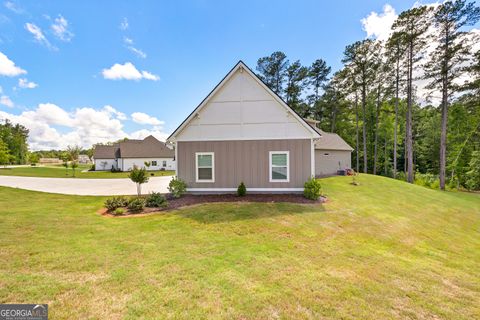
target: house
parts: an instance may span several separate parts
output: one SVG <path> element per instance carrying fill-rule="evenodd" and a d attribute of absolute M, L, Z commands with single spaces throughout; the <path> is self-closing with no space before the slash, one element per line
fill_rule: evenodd
<path fill-rule="evenodd" d="M 84 154 L 80 154 L 78 157 L 78 163 L 83 164 L 87 164 L 91 163 L 91 161 L 88 155 Z"/>
<path fill-rule="evenodd" d="M 321 167 L 323 163 L 316 163 L 316 144 L 323 139 L 322 132 L 302 118 L 260 80 L 241 60 L 233 68 L 213 90 L 170 136 L 166 141 L 175 147 L 177 166 L 176 175 L 187 183 L 187 192 L 233 192 L 243 180 L 249 192 L 302 192 L 305 181 L 317 174 L 316 165 Z M 332 149 L 332 158 L 337 156 L 336 149 Z M 340 165 L 350 165 L 342 160 Z M 318 149 L 322 151 L 331 149 Z"/>
<path fill-rule="evenodd" d="M 99 171 L 112 170 L 128 171 L 132 170 L 134 166 L 140 167 L 146 167 L 147 170 L 175 170 L 176 166 L 175 161 L 175 152 L 164 143 L 158 140 L 154 137 L 150 135 L 143 140 L 127 140 L 111 145 L 96 145 L 94 151 L 94 157 L 95 170 Z M 145 166 L 145 162 L 150 163 L 150 166 Z"/>

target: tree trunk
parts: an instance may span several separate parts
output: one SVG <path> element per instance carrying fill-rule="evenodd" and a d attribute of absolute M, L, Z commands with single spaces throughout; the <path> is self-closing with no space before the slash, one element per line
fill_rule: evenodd
<path fill-rule="evenodd" d="M 449 50 L 449 31 L 447 28 L 445 40 L 446 41 L 444 57 L 442 75 L 442 103 L 441 126 L 440 151 L 440 170 L 439 174 L 440 182 L 440 189 L 445 191 L 446 173 L 446 157 L 447 133 L 448 111 L 448 70 L 449 58 L 448 54 Z"/>
<path fill-rule="evenodd" d="M 397 62 L 396 71 L 396 78 L 395 99 L 395 109 L 394 130 L 394 141 L 393 162 L 393 178 L 396 178 L 397 170 L 397 138 L 398 116 L 399 94 L 399 79 L 400 75 L 399 66 L 399 61 L 400 59 L 398 58 L 396 64 Z"/>
<path fill-rule="evenodd" d="M 358 174 L 359 170 L 359 123 L 358 104 L 358 97 L 356 92 L 355 94 L 355 103 L 356 121 L 356 171 Z"/>
<path fill-rule="evenodd" d="M 332 113 L 331 128 L 331 132 L 334 133 L 335 133 L 336 127 L 336 111 L 337 113 L 336 102 L 337 104 L 336 93 L 335 96 L 334 102 L 332 108 Z"/>
<path fill-rule="evenodd" d="M 407 159 L 407 181 L 412 184 L 414 180 L 413 163 L 413 158 L 412 125 L 412 121 L 413 99 L 412 85 L 413 79 L 413 42 L 410 42 L 409 49 L 408 75 L 407 90 L 407 104 L 406 127 L 406 137 Z"/>
<path fill-rule="evenodd" d="M 137 192 L 138 196 L 141 196 L 141 184 L 139 183 L 137 183 Z"/>
<path fill-rule="evenodd" d="M 387 136 L 387 132 L 385 132 L 384 141 L 384 175 L 387 176 L 388 176 L 388 161 L 387 156 L 388 158 L 387 151 L 387 141 L 388 137 Z"/>
<path fill-rule="evenodd" d="M 375 132 L 374 151 L 374 161 L 373 174 L 376 175 L 377 173 L 377 158 L 378 138 L 378 129 L 380 110 L 380 86 L 378 87 L 377 98 L 376 114 L 375 125 Z"/>
<path fill-rule="evenodd" d="M 365 82 L 363 82 L 362 87 L 362 104 L 363 116 L 362 114 L 363 122 L 363 135 L 362 133 L 363 141 L 363 159 L 364 161 L 363 172 L 366 173 L 368 172 L 368 165 L 367 148 L 366 127 L 366 86 Z"/>

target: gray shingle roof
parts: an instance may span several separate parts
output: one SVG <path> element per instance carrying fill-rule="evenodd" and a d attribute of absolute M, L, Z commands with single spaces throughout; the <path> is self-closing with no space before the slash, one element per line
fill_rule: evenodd
<path fill-rule="evenodd" d="M 353 151 L 354 149 L 343 140 L 338 134 L 325 132 L 318 128 L 314 128 L 321 134 L 321 138 L 318 139 L 315 143 L 315 149 L 330 150 L 338 150 Z"/>
<path fill-rule="evenodd" d="M 96 145 L 94 151 L 94 153 L 93 158 L 98 159 L 115 159 L 118 151 L 118 145 Z"/>
<path fill-rule="evenodd" d="M 142 140 L 127 140 L 111 146 L 96 145 L 93 158 L 100 159 L 129 158 L 173 158 L 175 153 L 172 149 L 168 148 L 165 143 L 158 140 L 154 136 L 149 136 Z"/>

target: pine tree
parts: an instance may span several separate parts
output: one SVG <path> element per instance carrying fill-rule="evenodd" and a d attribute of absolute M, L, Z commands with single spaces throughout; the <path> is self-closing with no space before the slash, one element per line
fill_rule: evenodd
<path fill-rule="evenodd" d="M 286 70 L 289 64 L 288 60 L 283 52 L 277 51 L 268 56 L 258 59 L 257 64 L 256 70 L 259 72 L 258 75 L 265 83 L 270 89 L 279 95 L 281 95 L 283 91 L 283 85 L 285 81 L 285 76 Z"/>

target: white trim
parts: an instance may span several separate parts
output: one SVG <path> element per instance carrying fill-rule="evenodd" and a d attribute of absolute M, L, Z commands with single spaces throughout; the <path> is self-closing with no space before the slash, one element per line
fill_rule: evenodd
<path fill-rule="evenodd" d="M 269 88 L 240 60 L 236 65 L 215 88 L 189 116 L 171 135 L 167 140 L 167 142 L 172 142 L 176 140 L 176 136 L 183 131 L 184 128 L 190 123 L 192 119 L 196 117 L 203 108 L 210 100 L 236 72 L 238 69 L 245 71 L 263 88 L 272 96 L 274 100 L 284 107 L 287 111 L 287 112 L 291 113 L 298 122 L 317 138 L 322 136 L 315 130 L 303 119 L 297 114 L 280 98 Z"/>
<path fill-rule="evenodd" d="M 290 178 L 290 172 L 289 151 L 269 151 L 269 182 L 274 183 L 281 183 L 290 182 L 289 176 Z M 287 178 L 283 180 L 273 179 L 272 176 L 272 155 L 275 154 L 286 154 L 286 160 L 287 174 Z"/>
<path fill-rule="evenodd" d="M 267 192 L 271 191 L 288 192 L 294 192 L 292 191 L 299 192 L 303 192 L 305 188 L 247 188 L 247 192 L 251 191 L 254 192 Z M 222 192 L 228 192 L 237 191 L 237 188 L 187 188 L 187 192 L 215 192 L 213 191 Z"/>
<path fill-rule="evenodd" d="M 176 142 L 189 142 L 210 141 L 247 141 L 268 140 L 309 140 L 312 138 L 303 136 L 298 136 L 300 137 L 287 137 L 289 138 L 281 137 L 258 137 L 252 138 L 248 137 L 228 138 L 215 138 L 189 139 L 185 139 L 176 140 Z"/>
<path fill-rule="evenodd" d="M 315 149 L 314 144 L 315 146 L 314 139 L 311 139 L 311 177 L 314 178 L 315 176 Z"/>
<path fill-rule="evenodd" d="M 196 182 L 199 183 L 214 183 L 215 181 L 215 169 L 214 152 L 195 152 L 195 158 Z M 198 163 L 198 156 L 202 156 L 200 155 L 210 155 L 212 158 L 212 163 L 211 167 L 212 171 L 212 179 L 207 179 L 209 180 L 203 179 L 199 179 L 198 174 L 198 168 L 199 170 Z"/>
<path fill-rule="evenodd" d="M 175 162 L 175 175 L 178 179 L 178 144 L 176 141 L 174 144 L 175 156 L 174 160 Z"/>

